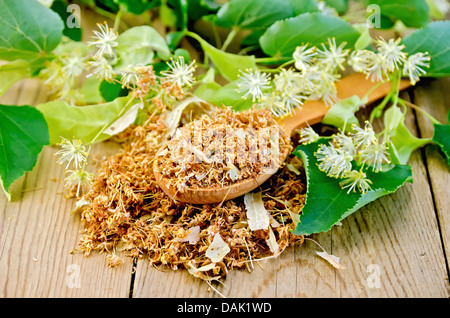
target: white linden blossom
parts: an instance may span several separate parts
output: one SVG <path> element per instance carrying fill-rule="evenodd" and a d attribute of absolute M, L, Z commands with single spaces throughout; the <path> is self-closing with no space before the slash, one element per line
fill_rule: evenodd
<path fill-rule="evenodd" d="M 281 93 L 281 97 L 282 101 L 284 104 L 287 111 L 287 112 L 292 113 L 295 107 L 296 108 L 301 108 L 301 106 L 306 98 L 306 97 L 301 94 L 300 90 L 297 86 L 296 88 L 288 88 L 284 89 Z"/>
<path fill-rule="evenodd" d="M 361 160 L 362 158 L 362 163 L 367 163 L 372 166 L 372 171 L 373 171 L 377 172 L 382 171 L 382 164 L 385 163 L 390 163 L 390 162 L 387 157 L 387 148 L 385 144 L 380 144 L 376 143 L 365 149 L 361 150 L 360 154 Z"/>
<path fill-rule="evenodd" d="M 351 137 L 340 132 L 333 136 L 333 140 L 336 145 L 336 148 L 341 149 L 352 156 L 355 156 L 357 152 L 355 146 Z"/>
<path fill-rule="evenodd" d="M 304 46 L 300 46 L 296 47 L 296 49 L 293 54 L 293 58 L 295 62 L 295 67 L 299 70 L 304 71 L 306 70 L 313 64 L 315 56 L 317 55 L 316 48 L 316 47 L 307 48 L 309 47 L 306 45 L 302 45 Z"/>
<path fill-rule="evenodd" d="M 352 170 L 347 172 L 344 176 L 344 180 L 339 183 L 342 189 L 350 188 L 347 192 L 349 194 L 351 191 L 356 192 L 356 188 L 357 189 L 362 193 L 364 194 L 368 192 L 371 188 L 370 184 L 372 184 L 371 180 L 366 178 L 366 174 L 361 170 L 360 171 Z"/>
<path fill-rule="evenodd" d="M 388 75 L 387 74 L 388 72 L 386 60 L 384 56 L 380 54 L 375 54 L 371 65 L 367 68 L 366 72 L 367 78 L 370 78 L 374 82 L 378 81 L 379 83 L 388 79 Z"/>
<path fill-rule="evenodd" d="M 96 75 L 99 79 L 105 80 L 110 82 L 115 75 L 115 74 L 113 69 L 109 62 L 103 56 L 99 58 L 89 62 L 90 67 L 93 68 L 92 74 Z"/>
<path fill-rule="evenodd" d="M 307 144 L 312 143 L 317 141 L 320 137 L 308 124 L 308 126 L 299 130 L 298 132 L 300 136 L 301 140 L 300 138 L 299 143 Z"/>
<path fill-rule="evenodd" d="M 175 59 L 172 58 L 168 65 L 170 70 L 162 72 L 163 75 L 176 84 L 180 87 L 191 86 L 194 82 L 194 72 L 196 68 L 195 61 L 193 61 L 189 64 L 185 63 L 184 57 L 180 56 Z"/>
<path fill-rule="evenodd" d="M 385 64 L 386 69 L 391 72 L 398 70 L 400 65 L 405 62 L 406 58 L 406 53 L 402 51 L 406 46 L 402 44 L 400 45 L 401 38 L 396 39 L 398 40 L 390 39 L 387 41 L 381 37 L 377 42 L 377 48 L 380 54 L 383 56 Z"/>
<path fill-rule="evenodd" d="M 274 81 L 275 88 L 280 91 L 285 91 L 283 90 L 299 87 L 299 86 L 302 81 L 302 75 L 298 72 L 296 72 L 291 69 L 285 70 L 287 69 L 281 69 L 280 73 L 274 76 L 273 83 Z"/>
<path fill-rule="evenodd" d="M 377 137 L 376 139 L 375 133 L 371 124 L 367 121 L 366 120 L 364 129 L 361 128 L 356 125 L 352 125 L 353 130 L 357 132 L 351 135 L 356 148 L 367 148 L 371 146 L 375 143 L 377 142 Z"/>
<path fill-rule="evenodd" d="M 80 75 L 82 74 L 86 67 L 84 62 L 84 58 L 77 55 L 72 55 L 74 56 L 70 56 L 62 58 L 61 61 L 64 65 L 62 68 L 62 70 L 67 77 L 70 78 L 75 78 Z"/>
<path fill-rule="evenodd" d="M 408 57 L 403 66 L 403 75 L 409 77 L 412 85 L 415 85 L 419 80 L 419 76 L 427 74 L 423 67 L 429 68 L 430 55 L 426 52 L 425 53 L 419 52 Z"/>
<path fill-rule="evenodd" d="M 335 38 L 329 39 L 328 40 L 328 48 L 322 43 L 323 50 L 318 49 L 320 61 L 333 69 L 335 68 L 339 68 L 344 71 L 344 63 L 351 49 L 344 49 L 347 43 L 343 42 L 337 47 Z"/>
<path fill-rule="evenodd" d="M 270 109 L 274 116 L 281 117 L 286 115 L 290 113 L 289 112 L 286 107 L 285 103 L 283 102 L 282 98 L 276 91 L 272 91 L 272 92 L 265 94 L 260 98 L 258 103 L 257 105 L 262 108 L 269 109 Z"/>
<path fill-rule="evenodd" d="M 359 50 L 355 50 L 350 54 L 349 63 L 352 67 L 355 72 L 360 72 L 365 74 L 369 74 L 370 73 L 369 69 L 373 66 L 377 59 L 376 53 L 372 51 L 363 49 Z"/>
<path fill-rule="evenodd" d="M 94 31 L 94 35 L 93 38 L 97 40 L 93 41 L 87 41 L 89 46 L 95 45 L 98 49 L 93 58 L 98 58 L 104 56 L 105 52 L 109 57 L 114 57 L 114 52 L 113 48 L 117 46 L 118 42 L 116 40 L 118 36 L 117 32 L 113 29 L 108 27 L 108 25 L 105 21 L 103 24 L 98 23 L 97 25 L 101 31 Z"/>
<path fill-rule="evenodd" d="M 76 170 L 67 170 L 70 174 L 64 179 L 65 181 L 65 187 L 69 189 L 75 186 L 77 187 L 77 191 L 76 194 L 77 198 L 80 194 L 80 191 L 85 191 L 89 187 L 91 182 L 93 178 L 93 174 L 92 174 L 88 172 L 83 169 L 80 169 Z"/>
<path fill-rule="evenodd" d="M 129 65 L 126 67 L 122 68 L 120 72 L 122 76 L 120 82 L 121 82 L 123 87 L 129 87 L 135 85 L 138 80 L 138 76 L 139 74 L 138 70 L 138 66 Z"/>
<path fill-rule="evenodd" d="M 336 149 L 333 145 L 327 146 L 323 144 L 319 146 L 318 151 L 314 154 L 317 158 L 320 163 L 318 165 L 319 169 L 324 172 L 329 176 L 338 178 L 344 176 L 346 172 L 350 171 L 352 167 L 352 163 L 353 157 L 349 154 L 340 149 Z"/>
<path fill-rule="evenodd" d="M 86 162 L 86 158 L 88 154 L 85 150 L 85 146 L 82 145 L 82 141 L 77 139 L 73 139 L 72 142 L 62 137 L 61 136 L 62 141 L 57 145 L 60 145 L 62 149 L 54 154 L 57 156 L 62 156 L 56 162 L 60 164 L 67 162 L 66 170 L 73 160 L 76 168 L 80 168 L 82 164 Z"/>
<path fill-rule="evenodd" d="M 266 73 L 261 73 L 260 70 L 254 70 L 248 69 L 244 72 L 240 71 L 239 77 L 238 88 L 238 92 L 245 93 L 242 98 L 246 99 L 250 94 L 252 97 L 252 101 L 260 100 L 264 97 L 263 91 L 270 88 L 270 79 Z"/>

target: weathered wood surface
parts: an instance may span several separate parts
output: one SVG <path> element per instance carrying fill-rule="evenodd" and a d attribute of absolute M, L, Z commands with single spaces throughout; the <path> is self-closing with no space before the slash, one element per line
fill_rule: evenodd
<path fill-rule="evenodd" d="M 261 261 L 251 273 L 244 271 L 230 271 L 223 285 L 213 284 L 214 288 L 226 297 L 282 298 L 299 297 L 449 297 L 450 213 L 450 173 L 445 161 L 433 145 L 414 152 L 410 160 L 413 172 L 414 183 L 406 185 L 393 194 L 379 199 L 345 219 L 339 227 L 311 237 L 330 253 L 339 257 L 347 269 L 337 270 L 315 254 L 321 249 L 311 241 L 305 241 L 303 246 L 287 249 L 278 258 Z M 94 254 L 88 257 L 72 252 L 77 246 L 82 228 L 78 215 L 69 213 L 74 209 L 75 199 L 64 199 L 62 181 L 64 177 L 64 168 L 57 164 L 53 154 L 58 150 L 54 147 L 46 147 L 39 157 L 36 167 L 13 185 L 13 200 L 8 203 L 5 196 L 0 195 L 0 297 L 165 297 L 169 298 L 184 297 L 206 298 L 221 297 L 204 282 L 181 270 L 176 271 L 156 269 L 144 258 L 134 264 L 128 257 L 122 266 L 112 269 L 107 268 L 104 255 Z M 445 119 L 449 108 L 450 92 L 450 79 L 423 80 L 403 95 L 441 120 Z M 37 80 L 26 80 L 12 86 L 0 99 L 1 104 L 34 105 L 46 100 L 46 91 Z M 407 119 L 407 125 L 415 135 L 430 137 L 433 131 L 430 122 L 419 113 L 411 112 Z M 95 146 L 93 152 L 104 156 L 116 152 L 115 144 L 106 142 Z"/>

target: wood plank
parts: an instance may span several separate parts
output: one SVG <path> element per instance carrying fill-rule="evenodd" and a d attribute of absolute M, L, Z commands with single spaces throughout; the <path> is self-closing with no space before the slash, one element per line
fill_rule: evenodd
<path fill-rule="evenodd" d="M 207 298 L 218 298 L 223 296 L 229 298 L 281 298 L 304 297 L 331 297 L 334 293 L 334 288 L 329 278 L 334 277 L 334 270 L 330 265 L 316 255 L 315 251 L 320 250 L 314 243 L 307 241 L 303 245 L 295 248 L 291 247 L 284 251 L 279 257 L 265 260 L 254 263 L 254 268 L 250 273 L 246 270 L 229 270 L 226 279 L 222 280 L 222 284 L 213 283 L 213 286 L 219 293 L 210 288 L 207 283 L 193 277 L 185 270 L 175 270 L 168 269 L 163 272 L 149 265 L 149 261 L 144 260 L 138 260 L 133 293 L 133 297 L 139 298 L 156 297 L 163 297 L 176 298 L 180 297 Z M 312 237 L 325 248 L 329 250 L 331 242 L 329 233 L 321 233 Z"/>
<path fill-rule="evenodd" d="M 34 169 L 16 182 L 13 187 L 13 202 L 7 202 L 4 195 L 0 196 L 0 231 L 1 235 L 0 248 L 0 297 L 128 297 L 133 269 L 133 263 L 129 262 L 116 269 L 108 269 L 103 255 L 94 255 L 87 258 L 80 254 L 71 253 L 77 246 L 82 228 L 79 216 L 70 213 L 75 207 L 75 199 L 65 199 L 63 195 L 64 168 L 57 164 L 53 154 L 59 149 L 47 145 L 43 150 Z M 45 96 L 37 80 L 28 80 L 15 84 L 2 98 L 0 102 L 14 104 L 35 104 L 44 101 Z M 113 151 L 113 147 L 106 143 L 93 146 L 93 156 L 96 152 L 102 154 Z"/>
<path fill-rule="evenodd" d="M 433 193 L 433 198 L 437 213 L 439 224 L 447 261 L 447 267 L 450 262 L 450 216 L 449 212 L 450 200 L 450 172 L 447 161 L 436 145 L 429 145 L 425 148 L 424 153 L 426 160 L 428 175 Z M 450 90 L 450 78 L 441 78 L 443 79 L 428 80 L 422 85 L 416 89 L 413 102 L 444 124 L 448 124 L 447 115 L 449 110 Z M 432 137 L 434 130 L 431 122 L 421 113 L 417 111 L 417 118 L 420 134 L 424 137 Z"/>

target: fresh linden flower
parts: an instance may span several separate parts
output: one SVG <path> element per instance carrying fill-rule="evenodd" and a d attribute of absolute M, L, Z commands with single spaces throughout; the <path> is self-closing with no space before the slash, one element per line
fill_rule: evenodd
<path fill-rule="evenodd" d="M 62 70 L 68 78 L 75 78 L 80 75 L 82 74 L 86 67 L 84 62 L 84 58 L 77 55 L 72 55 L 74 56 L 70 56 L 62 58 L 61 60 L 64 65 L 62 68 Z"/>
<path fill-rule="evenodd" d="M 336 149 L 333 145 L 328 146 L 323 144 L 319 146 L 319 147 L 316 153 L 314 154 L 319 161 L 318 168 L 329 176 L 338 178 L 344 176 L 344 174 L 352 169 L 352 163 L 354 157 L 340 149 Z"/>
<path fill-rule="evenodd" d="M 419 52 L 408 57 L 403 66 L 403 75 L 408 76 L 412 85 L 415 85 L 419 81 L 419 77 L 426 74 L 426 72 L 423 67 L 429 68 L 430 55 L 426 52 L 425 53 Z"/>
<path fill-rule="evenodd" d="M 296 72 L 291 69 L 285 70 L 287 69 L 281 69 L 281 71 L 276 75 L 275 75 L 273 80 L 275 88 L 280 91 L 283 91 L 287 89 L 290 89 L 299 87 L 302 81 L 302 75 L 298 72 Z"/>
<path fill-rule="evenodd" d="M 122 76 L 120 82 L 121 82 L 123 87 L 129 87 L 134 86 L 137 82 L 139 78 L 140 73 L 138 69 L 139 66 L 128 65 L 127 67 L 122 68 L 120 72 Z"/>
<path fill-rule="evenodd" d="M 306 96 L 302 95 L 300 89 L 296 87 L 294 88 L 288 88 L 284 89 L 281 93 L 281 97 L 282 101 L 284 104 L 287 111 L 287 112 L 292 113 L 295 107 L 296 108 L 301 108 L 301 106 L 306 98 Z"/>
<path fill-rule="evenodd" d="M 118 42 L 116 40 L 118 36 L 117 32 L 113 29 L 108 27 L 108 25 L 105 21 L 103 24 L 98 23 L 97 25 L 101 31 L 94 31 L 94 35 L 93 37 L 97 41 L 88 41 L 88 45 L 95 45 L 98 49 L 93 58 L 100 58 L 106 54 L 110 57 L 114 57 L 114 52 L 113 48 L 117 46 Z"/>
<path fill-rule="evenodd" d="M 113 69 L 108 60 L 106 60 L 103 56 L 99 58 L 89 62 L 90 67 L 93 68 L 92 74 L 96 75 L 99 79 L 109 81 L 113 80 L 112 79 L 115 75 L 115 73 Z"/>
<path fill-rule="evenodd" d="M 69 170 L 66 172 L 71 173 L 64 179 L 65 181 L 65 187 L 69 189 L 75 186 L 77 187 L 76 197 L 80 196 L 80 192 L 85 191 L 88 189 L 93 178 L 93 174 L 92 174 L 88 172 L 83 169 L 80 169 L 76 170 Z"/>
<path fill-rule="evenodd" d="M 310 90 L 310 94 L 309 98 L 312 100 L 317 100 L 322 99 L 327 106 L 332 105 L 338 101 L 337 92 L 336 81 L 340 78 L 340 74 L 332 72 L 333 70 L 325 65 L 321 65 L 321 67 L 313 67 L 308 71 L 307 75 L 307 79 L 305 83 Z"/>
<path fill-rule="evenodd" d="M 382 82 L 388 79 L 388 75 L 387 74 L 388 72 L 386 60 L 384 56 L 378 53 L 379 54 L 375 54 L 373 62 L 368 68 L 366 72 L 367 78 L 371 77 L 369 78 L 374 82 Z"/>
<path fill-rule="evenodd" d="M 191 86 L 194 82 L 194 72 L 196 68 L 195 61 L 193 61 L 189 64 L 185 63 L 184 57 L 180 56 L 175 59 L 172 58 L 168 65 L 170 70 L 162 72 L 163 75 L 180 87 Z"/>
<path fill-rule="evenodd" d="M 270 79 L 266 73 L 261 73 L 260 70 L 254 70 L 249 69 L 244 72 L 241 71 L 241 75 L 239 73 L 238 92 L 245 93 L 242 98 L 246 99 L 250 94 L 252 97 L 252 101 L 260 100 L 264 97 L 263 91 L 270 88 Z"/>
<path fill-rule="evenodd" d="M 398 40 L 390 39 L 387 41 L 381 37 L 377 42 L 378 51 L 383 57 L 386 69 L 390 72 L 394 72 L 394 71 L 398 70 L 400 65 L 405 62 L 406 58 L 406 53 L 402 51 L 406 46 L 402 44 L 400 45 L 401 38 L 396 39 Z"/>
<path fill-rule="evenodd" d="M 380 144 L 376 143 L 360 151 L 360 156 L 362 160 L 361 163 L 367 163 L 372 166 L 372 171 L 378 172 L 382 170 L 382 163 L 390 163 L 387 157 L 387 148 L 385 144 Z"/>
<path fill-rule="evenodd" d="M 355 132 L 357 133 L 351 134 L 351 135 L 356 148 L 360 148 L 364 149 L 369 147 L 376 143 L 377 141 L 372 125 L 367 121 L 366 120 L 364 129 L 361 128 L 356 125 L 352 125 L 353 130 L 357 131 Z"/>
<path fill-rule="evenodd" d="M 282 117 L 288 114 L 289 114 L 289 112 L 284 102 L 283 101 L 281 96 L 274 90 L 269 93 L 264 94 L 259 100 L 257 106 L 266 109 L 270 109 L 274 116 L 278 117 Z"/>
<path fill-rule="evenodd" d="M 355 72 L 359 72 L 361 73 L 368 74 L 370 71 L 370 69 L 376 61 L 377 57 L 375 52 L 368 50 L 363 49 L 359 50 L 356 50 L 351 53 L 349 59 L 349 63 L 352 67 Z"/>
<path fill-rule="evenodd" d="M 353 140 L 350 136 L 346 135 L 341 132 L 339 132 L 333 136 L 333 141 L 336 145 L 336 148 L 341 149 L 345 152 L 353 156 L 355 156 L 357 152 Z"/>
<path fill-rule="evenodd" d="M 298 70 L 305 71 L 313 64 L 316 54 L 317 56 L 316 47 L 307 48 L 309 47 L 306 45 L 302 45 L 304 46 L 300 46 L 296 47 L 296 49 L 293 54 L 293 58 L 295 62 L 295 66 Z"/>
<path fill-rule="evenodd" d="M 83 145 L 81 140 L 75 139 L 71 142 L 65 138 L 61 137 L 62 141 L 58 144 L 62 149 L 54 154 L 61 157 L 56 162 L 60 164 L 67 162 L 66 170 L 73 160 L 76 168 L 78 168 L 86 162 L 86 158 L 88 154 L 85 150 L 85 146 Z"/>
<path fill-rule="evenodd" d="M 308 125 L 308 126 L 299 130 L 298 133 L 299 133 L 301 140 L 300 138 L 299 143 L 306 144 L 312 143 L 317 141 L 321 137 Z"/>
<path fill-rule="evenodd" d="M 344 180 L 339 183 L 342 189 L 350 188 L 347 192 L 349 194 L 351 191 L 356 192 L 356 188 L 357 189 L 362 193 L 364 194 L 368 192 L 371 188 L 370 184 L 372 184 L 371 180 L 366 178 L 366 174 L 361 170 L 360 171 L 352 170 L 347 172 L 346 172 L 344 176 L 345 180 Z"/>
<path fill-rule="evenodd" d="M 322 43 L 323 50 L 318 49 L 320 61 L 333 69 L 338 68 L 344 71 L 344 63 L 350 51 L 349 49 L 344 49 L 347 43 L 343 42 L 337 47 L 335 38 L 331 38 L 333 39 L 328 39 L 328 48 Z"/>

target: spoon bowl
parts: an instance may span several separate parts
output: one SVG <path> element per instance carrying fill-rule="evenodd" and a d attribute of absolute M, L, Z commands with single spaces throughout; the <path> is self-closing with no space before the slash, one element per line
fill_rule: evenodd
<path fill-rule="evenodd" d="M 174 200 L 194 204 L 205 204 L 220 203 L 243 195 L 251 191 L 260 186 L 279 170 L 275 169 L 260 174 L 254 178 L 249 178 L 223 187 L 201 188 L 192 188 L 188 187 L 181 192 L 174 187 L 170 186 L 169 180 L 161 174 L 160 167 L 160 162 L 163 158 L 157 156 L 153 164 L 153 170 L 156 181 L 163 191 Z M 354 73 L 343 78 L 336 83 L 338 96 L 340 100 L 356 95 L 362 99 L 367 93 L 367 104 L 372 103 L 388 94 L 391 88 L 391 83 L 387 82 L 375 87 L 376 84 L 369 80 L 361 73 Z M 284 129 L 288 136 L 293 136 L 296 130 L 319 123 L 323 118 L 329 109 L 323 102 L 319 101 L 308 101 L 301 108 L 295 109 L 292 115 L 283 117 L 277 121 L 279 126 Z M 406 89 L 412 84 L 406 80 L 400 81 L 400 90 Z M 286 150 L 282 157 L 286 159 L 290 153 Z"/>

